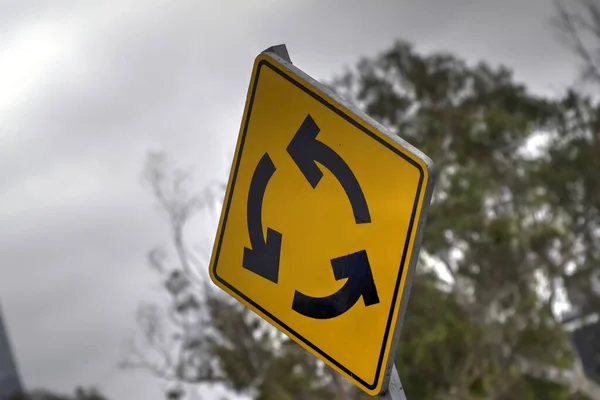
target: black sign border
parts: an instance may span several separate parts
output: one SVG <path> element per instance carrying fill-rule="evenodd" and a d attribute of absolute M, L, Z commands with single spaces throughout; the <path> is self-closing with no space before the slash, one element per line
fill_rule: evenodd
<path fill-rule="evenodd" d="M 257 309 L 275 323 L 284 329 L 338 368 L 343 371 L 369 390 L 374 390 L 377 386 L 382 371 L 385 367 L 383 363 L 386 348 L 392 332 L 392 323 L 397 302 L 402 278 L 405 269 L 410 261 L 407 256 L 415 223 L 419 201 L 423 187 L 424 173 L 422 166 L 402 152 L 359 123 L 353 118 L 317 93 L 311 90 L 267 60 L 262 59 L 258 64 L 251 91 L 238 151 L 228 196 L 224 205 L 224 213 L 219 236 L 216 243 L 216 249 L 211 266 L 214 277 L 223 285 Z M 245 141 L 261 70 L 263 67 L 267 67 L 315 99 L 348 122 L 366 134 L 371 138 L 405 160 L 416 168 L 419 173 L 419 180 L 403 250 L 399 270 L 394 289 L 393 296 L 383 338 L 376 371 L 374 379 L 372 383 L 367 382 L 291 328 L 232 285 L 219 276 L 217 269 L 223 237 L 226 230 L 227 221 Z M 420 244 L 415 240 L 415 245 Z M 395 355 L 390 352 L 390 356 Z"/>

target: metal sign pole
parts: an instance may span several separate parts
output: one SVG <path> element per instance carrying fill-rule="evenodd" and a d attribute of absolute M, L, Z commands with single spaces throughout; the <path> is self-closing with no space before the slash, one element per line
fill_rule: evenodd
<path fill-rule="evenodd" d="M 382 400 L 407 400 L 399 375 L 394 364 L 387 391 L 379 397 Z"/>

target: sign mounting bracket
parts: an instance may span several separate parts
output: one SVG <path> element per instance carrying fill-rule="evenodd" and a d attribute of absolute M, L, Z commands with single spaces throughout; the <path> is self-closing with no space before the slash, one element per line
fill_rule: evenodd
<path fill-rule="evenodd" d="M 390 378 L 387 391 L 379 396 L 380 400 L 407 400 L 400 378 L 395 365 L 394 366 Z"/>
<path fill-rule="evenodd" d="M 275 45 L 268 48 L 261 53 L 273 53 L 281 58 L 287 62 L 291 64 L 293 64 L 289 55 L 289 53 L 285 44 L 281 44 L 279 45 Z"/>

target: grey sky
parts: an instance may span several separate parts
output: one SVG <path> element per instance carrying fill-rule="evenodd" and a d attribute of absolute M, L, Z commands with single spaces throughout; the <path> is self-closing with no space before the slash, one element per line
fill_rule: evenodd
<path fill-rule="evenodd" d="M 517 78 L 539 93 L 558 94 L 575 78 L 576 62 L 555 38 L 548 22 L 552 12 L 552 0 L 505 1 L 483 0 L 327 1 L 227 1 L 219 2 L 139 0 L 76 1 L 60 0 L 0 0 L 0 297 L 25 384 L 69 391 L 75 384 L 97 384 L 113 399 L 140 398 L 161 399 L 156 383 L 139 374 L 123 374 L 115 369 L 121 342 L 134 332 L 133 313 L 139 301 L 153 297 L 158 286 L 144 264 L 146 249 L 165 240 L 165 228 L 149 193 L 140 184 L 140 171 L 147 149 L 163 149 L 182 164 L 195 167 L 198 186 L 210 179 L 223 179 L 237 134 L 254 55 L 273 44 L 286 43 L 294 63 L 317 79 L 328 79 L 364 55 L 372 55 L 389 46 L 397 38 L 409 39 L 425 52 L 445 48 L 473 61 L 484 59 L 513 67 Z M 199 227 L 193 231 L 198 242 L 211 235 L 211 228 Z"/>

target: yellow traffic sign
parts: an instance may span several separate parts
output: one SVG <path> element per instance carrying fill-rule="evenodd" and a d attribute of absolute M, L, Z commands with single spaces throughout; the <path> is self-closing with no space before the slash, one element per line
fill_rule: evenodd
<path fill-rule="evenodd" d="M 386 390 L 401 322 L 406 308 L 412 273 L 418 257 L 421 230 L 433 187 L 430 159 L 337 96 L 278 55 L 268 52 L 258 56 L 255 61 L 242 123 L 209 269 L 214 283 L 372 396 Z"/>

